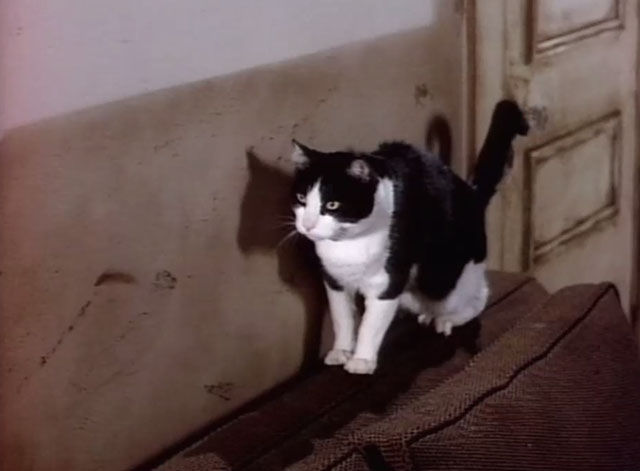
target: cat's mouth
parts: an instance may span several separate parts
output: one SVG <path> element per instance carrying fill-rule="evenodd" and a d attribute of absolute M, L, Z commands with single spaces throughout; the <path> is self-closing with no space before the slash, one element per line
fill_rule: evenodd
<path fill-rule="evenodd" d="M 347 232 L 345 228 L 340 228 L 330 235 L 322 234 L 317 234 L 310 232 L 302 233 L 302 235 L 315 242 L 317 242 L 325 240 L 338 241 L 343 239 Z"/>
<path fill-rule="evenodd" d="M 334 240 L 332 236 L 322 235 L 310 233 L 305 233 L 307 234 L 302 234 L 304 235 L 309 239 L 315 242 L 317 242 L 325 240 Z"/>
<path fill-rule="evenodd" d="M 343 239 L 347 232 L 347 229 L 343 227 L 340 227 L 333 236 L 332 235 L 329 239 L 333 241 L 337 241 Z"/>

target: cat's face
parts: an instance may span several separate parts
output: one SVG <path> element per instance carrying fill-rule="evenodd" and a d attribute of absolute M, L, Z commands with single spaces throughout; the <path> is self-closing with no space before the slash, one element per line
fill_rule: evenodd
<path fill-rule="evenodd" d="M 372 213 L 376 204 L 376 191 L 378 187 L 379 179 L 364 156 L 349 152 L 324 153 L 313 150 L 295 142 L 292 159 L 296 165 L 296 170 L 292 197 L 296 228 L 299 233 L 314 241 L 331 240 L 343 240 L 359 235 L 369 227 Z"/>

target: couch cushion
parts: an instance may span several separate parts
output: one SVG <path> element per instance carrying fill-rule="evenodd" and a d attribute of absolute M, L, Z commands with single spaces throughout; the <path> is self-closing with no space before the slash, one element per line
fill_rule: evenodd
<path fill-rule="evenodd" d="M 339 418 L 351 413 L 349 422 L 339 421 L 341 427 L 326 428 L 327 420 L 319 420 L 309 428 L 317 430 L 313 436 L 332 435 L 317 443 L 312 454 L 286 469 L 292 471 L 309 471 L 332 470 L 355 454 L 363 453 L 364 447 L 350 439 L 352 434 L 395 414 L 464 368 L 478 351 L 487 348 L 518 321 L 539 306 L 548 296 L 539 283 L 532 279 L 520 275 L 516 278 L 509 274 L 495 273 L 491 275 L 492 297 L 478 324 L 466 326 L 453 334 L 452 338 L 446 338 L 430 330 L 420 331 L 422 335 L 409 350 L 393 357 L 388 367 L 378 373 L 380 378 L 361 398 L 337 406 L 332 413 Z"/>
<path fill-rule="evenodd" d="M 640 469 L 640 364 L 632 332 L 621 310 L 615 289 L 610 285 L 572 287 L 560 291 L 474 359 L 464 370 L 428 393 L 416 398 L 394 414 L 369 426 L 356 430 L 350 438 L 352 445 L 367 452 L 370 460 L 376 460 L 394 470 L 431 470 L 458 469 L 491 470 L 505 469 L 624 470 Z"/>
<path fill-rule="evenodd" d="M 489 277 L 491 288 L 490 303 L 480 322 L 458 329 L 447 339 L 434 333 L 432 329 L 416 328 L 414 318 L 399 322 L 390 333 L 378 372 L 372 376 L 357 376 L 346 374 L 342 369 L 322 367 L 272 394 L 270 399 L 261 401 L 234 419 L 216 427 L 205 437 L 164 464 L 160 469 L 201 470 L 210 459 L 211 469 L 258 470 L 281 470 L 290 465 L 295 469 L 366 469 L 362 453 L 347 440 L 354 429 L 367 425 L 395 410 L 462 369 L 476 351 L 489 345 L 520 318 L 546 299 L 546 292 L 536 281 L 523 275 L 492 272 Z"/>

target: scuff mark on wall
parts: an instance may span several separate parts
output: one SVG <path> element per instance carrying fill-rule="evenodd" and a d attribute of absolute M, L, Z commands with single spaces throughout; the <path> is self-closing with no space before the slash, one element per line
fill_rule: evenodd
<path fill-rule="evenodd" d="M 533 129 L 537 131 L 542 131 L 546 128 L 549 121 L 549 117 L 548 108 L 545 106 L 530 106 L 525 109 L 525 116 L 530 123 Z"/>
<path fill-rule="evenodd" d="M 94 286 L 97 287 L 106 284 L 135 284 L 137 281 L 135 277 L 129 273 L 117 271 L 105 271 L 95 280 Z"/>
<path fill-rule="evenodd" d="M 172 139 L 168 139 L 161 143 L 153 146 L 154 153 L 155 152 L 166 148 L 172 144 L 177 142 L 181 140 L 181 138 L 174 138 Z"/>
<path fill-rule="evenodd" d="M 177 279 L 172 273 L 167 270 L 162 270 L 157 272 L 154 279 L 153 284 L 154 287 L 161 290 L 171 289 L 175 289 L 177 283 Z"/>
<path fill-rule="evenodd" d="M 323 97 L 317 100 L 312 110 L 310 111 L 294 123 L 290 132 L 294 135 L 297 129 L 308 122 L 320 108 L 324 104 L 329 100 L 329 98 L 337 92 L 339 88 L 336 84 L 327 88 L 327 94 Z"/>
<path fill-rule="evenodd" d="M 416 105 L 422 106 L 425 104 L 425 100 L 430 97 L 430 92 L 426 84 L 427 83 L 421 83 L 416 85 L 414 89 L 414 98 Z"/>
<path fill-rule="evenodd" d="M 68 385 L 83 397 L 77 397 L 74 403 L 74 407 L 79 407 L 94 394 L 122 378 L 129 378 L 139 373 L 140 369 L 138 363 L 142 357 L 139 352 L 143 351 L 138 341 L 140 337 L 140 329 L 144 328 L 149 319 L 151 312 L 143 311 L 131 316 L 129 320 L 103 344 L 101 348 L 85 357 L 86 365 L 82 368 L 75 370 L 68 380 Z M 139 354 L 133 354 L 125 364 L 119 364 L 111 360 L 121 352 L 126 351 L 134 345 Z"/>
<path fill-rule="evenodd" d="M 230 382 L 217 382 L 219 383 L 208 384 L 202 385 L 207 393 L 216 396 L 221 399 L 225 401 L 231 400 L 231 394 L 234 388 L 234 384 Z"/>
<path fill-rule="evenodd" d="M 67 335 L 74 330 L 77 322 L 86 315 L 87 310 L 91 305 L 93 301 L 89 300 L 82 306 L 72 322 L 62 333 L 59 337 L 55 345 L 48 351 L 43 355 L 40 356 L 40 360 L 39 362 L 40 366 L 45 366 L 47 363 L 57 351 L 64 341 Z"/>

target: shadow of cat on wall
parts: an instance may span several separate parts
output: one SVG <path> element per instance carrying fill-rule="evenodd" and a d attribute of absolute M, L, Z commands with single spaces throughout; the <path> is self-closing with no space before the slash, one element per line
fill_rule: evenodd
<path fill-rule="evenodd" d="M 279 279 L 302 299 L 306 317 L 304 340 L 303 368 L 316 362 L 319 358 L 323 316 L 326 309 L 326 299 L 319 268 L 319 263 L 312 242 L 299 235 L 288 235 L 295 227 L 286 221 L 293 222 L 290 195 L 293 177 L 277 167 L 267 164 L 257 156 L 250 148 L 246 153 L 248 169 L 248 177 L 242 198 L 240 222 L 237 234 L 237 243 L 242 254 L 259 253 L 274 253 L 277 258 Z"/>

